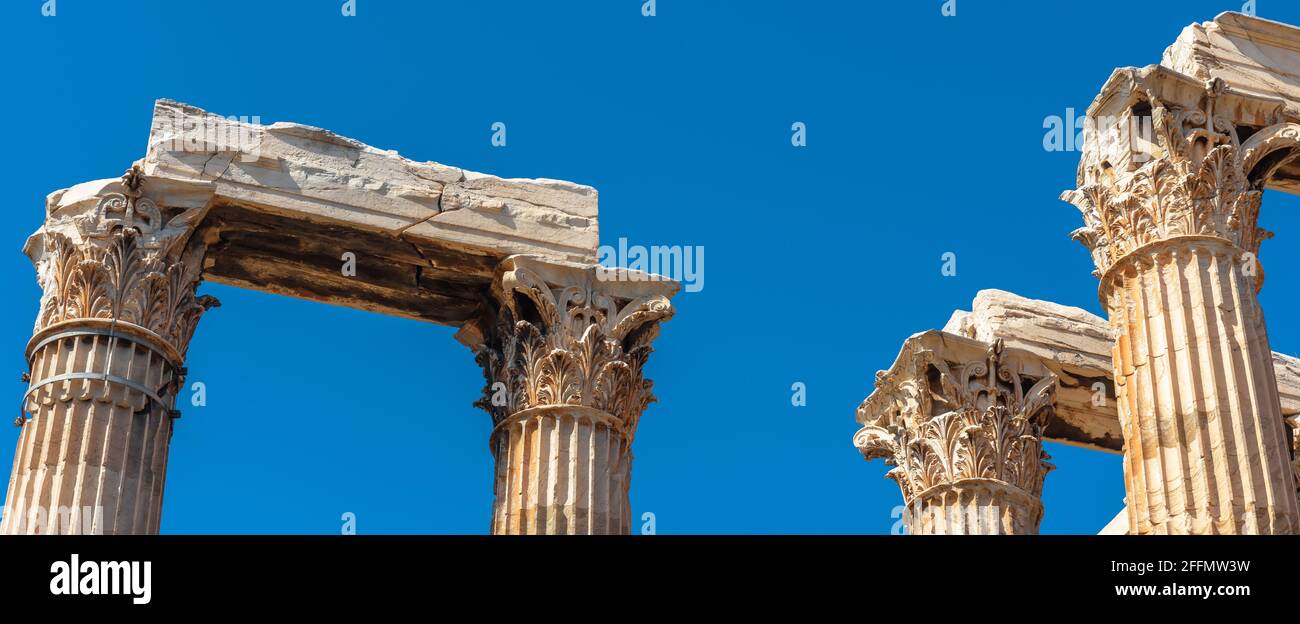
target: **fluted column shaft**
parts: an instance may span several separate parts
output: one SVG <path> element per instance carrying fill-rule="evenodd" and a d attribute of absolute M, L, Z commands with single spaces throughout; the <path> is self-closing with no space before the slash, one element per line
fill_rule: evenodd
<path fill-rule="evenodd" d="M 1 534 L 152 534 L 158 531 L 175 393 L 180 371 L 175 359 L 138 327 L 90 321 L 83 323 L 62 323 L 38 334 L 32 341 L 30 386 L 26 402 L 32 416 L 22 427 L 8 490 Z"/>
<path fill-rule="evenodd" d="M 907 509 L 906 522 L 910 535 L 1012 535 L 1037 534 L 1044 510 L 1040 497 L 996 479 L 973 479 L 960 480 L 938 486 L 919 494 Z"/>
<path fill-rule="evenodd" d="M 628 497 L 631 463 L 630 441 L 607 414 L 584 408 L 562 406 L 528 409 L 498 425 L 492 437 L 496 474 L 492 527 L 493 534 L 625 534 L 631 531 L 631 515 Z"/>
<path fill-rule="evenodd" d="M 1299 515 L 1291 464 L 1290 443 L 1284 428 L 1264 317 L 1256 296 L 1253 257 L 1222 238 L 1187 235 L 1164 240 L 1137 251 L 1111 269 L 1103 280 L 1102 295 L 1117 335 L 1113 353 L 1119 412 L 1125 438 L 1125 469 L 1131 530 L 1137 534 L 1271 534 L 1296 532 Z"/>
<path fill-rule="evenodd" d="M 202 312 L 216 305 L 215 298 L 195 296 L 205 247 L 190 236 L 206 209 L 170 210 L 145 197 L 144 178 L 135 167 L 119 181 L 100 181 L 98 192 L 86 192 L 95 182 L 51 196 L 46 223 L 29 241 L 26 251 L 37 266 L 38 281 L 44 290 L 34 334 L 27 348 L 29 386 L 17 424 L 22 427 L 8 484 L 0 534 L 152 534 L 158 532 L 176 397 L 184 382 L 184 354 Z"/>

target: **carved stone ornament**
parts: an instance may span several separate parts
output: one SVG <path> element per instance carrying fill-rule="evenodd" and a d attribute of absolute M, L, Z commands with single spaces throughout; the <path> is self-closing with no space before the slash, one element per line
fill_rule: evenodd
<path fill-rule="evenodd" d="M 1183 236 L 1215 237 L 1226 241 L 1239 250 L 1258 256 L 1260 243 L 1273 235 L 1257 227 L 1262 187 L 1248 175 L 1270 149 L 1264 140 L 1281 141 L 1283 136 L 1253 136 L 1244 146 L 1224 100 L 1231 94 L 1220 79 L 1205 84 L 1196 107 L 1164 102 L 1159 93 L 1171 81 L 1162 74 L 1129 70 L 1112 78 L 1106 89 L 1127 93 L 1133 103 L 1122 127 L 1141 128 L 1144 122 L 1138 115 L 1149 110 L 1151 135 L 1126 166 L 1097 137 L 1089 141 L 1080 164 L 1078 189 L 1065 192 L 1061 198 L 1075 205 L 1082 213 L 1084 225 L 1071 234 L 1091 251 L 1097 269 L 1095 275 L 1102 277 L 1130 254 L 1148 245 Z M 1262 271 L 1258 272 L 1257 286 L 1262 285 Z M 1135 143 L 1142 137 L 1132 136 Z"/>
<path fill-rule="evenodd" d="M 68 207 L 56 208 L 61 198 L 52 197 L 46 224 L 28 244 L 28 252 L 36 262 L 37 278 L 44 291 L 35 326 L 36 332 L 62 322 L 86 319 L 101 319 L 134 324 L 159 336 L 182 357 L 203 312 L 220 304 L 213 296 L 195 296 L 202 269 L 202 249 L 197 246 L 186 248 L 195 225 L 202 215 L 203 209 L 185 210 L 167 220 L 158 204 L 143 195 L 144 178 L 135 166 L 106 192 Z"/>
<path fill-rule="evenodd" d="M 907 346 L 892 370 L 878 373 L 875 392 L 858 408 L 858 421 L 864 424 L 853 440 L 866 459 L 882 458 L 894 467 L 887 476 L 897 481 L 908 505 L 934 488 L 970 480 L 993 480 L 1012 486 L 1035 498 L 1040 496 L 1045 476 L 1053 468 L 1042 448 L 1042 434 L 1053 413 L 1058 378 L 1051 374 L 1035 381 L 1022 377 L 1015 367 L 1003 364 L 1003 345 L 998 339 L 980 359 L 956 364 L 923 345 Z"/>
<path fill-rule="evenodd" d="M 550 264 L 528 257 L 506 259 L 493 286 L 494 312 L 488 314 L 492 321 L 464 329 L 458 337 L 472 347 L 488 381 L 483 398 L 475 404 L 489 412 L 496 424 L 527 409 L 545 406 L 585 406 L 613 417 L 615 426 L 631 440 L 641 413 L 655 399 L 643 371 L 661 322 L 670 319 L 674 311 L 669 298 L 677 286 L 671 282 L 633 284 L 609 282 L 597 277 L 606 273 L 595 267 Z"/>

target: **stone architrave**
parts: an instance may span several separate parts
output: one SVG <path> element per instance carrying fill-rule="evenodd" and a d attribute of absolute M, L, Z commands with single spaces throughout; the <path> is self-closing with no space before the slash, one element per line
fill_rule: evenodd
<path fill-rule="evenodd" d="M 147 151 L 140 163 L 159 199 L 169 205 L 209 208 L 199 234 L 210 242 L 203 275 L 210 282 L 458 327 L 474 314 L 498 264 L 508 256 L 526 254 L 579 263 L 595 263 L 598 243 L 598 192 L 589 186 L 554 179 L 506 179 L 440 163 L 417 161 L 320 128 L 285 121 L 266 125 L 224 117 L 186 104 L 160 99 L 155 106 Z M 355 260 L 355 273 L 347 276 L 340 271 L 345 253 Z"/>
<path fill-rule="evenodd" d="M 1118 418 L 1111 357 L 1113 337 L 1106 320 L 1080 308 L 1026 298 L 1009 292 L 989 289 L 978 291 L 969 310 L 956 310 L 942 331 L 990 343 L 1000 338 L 1007 346 L 1038 357 L 1042 365 L 1059 377 L 1056 411 L 1044 436 L 1050 441 L 1107 452 L 1122 452 L 1123 438 Z M 1283 414 L 1289 417 L 1300 414 L 1300 359 L 1274 351 L 1272 358 Z"/>

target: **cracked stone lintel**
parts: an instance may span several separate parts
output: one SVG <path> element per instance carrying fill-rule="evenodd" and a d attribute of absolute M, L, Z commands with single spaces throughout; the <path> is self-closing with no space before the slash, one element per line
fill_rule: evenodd
<path fill-rule="evenodd" d="M 416 162 L 323 129 L 289 123 L 259 125 L 231 119 L 170 100 L 157 101 L 146 154 L 138 163 L 147 177 L 143 192 L 170 213 L 202 207 L 207 214 L 196 232 L 211 244 L 203 276 L 214 282 L 457 326 L 470 316 L 500 260 L 512 255 L 527 254 L 562 262 L 595 263 L 598 240 L 598 194 L 592 187 L 551 179 L 505 179 L 430 162 Z M 49 195 L 46 215 L 51 222 L 85 209 L 85 204 L 119 182 L 114 178 L 84 183 Z M 343 252 L 357 254 L 357 277 L 341 275 Z M 38 253 L 39 231 L 28 244 L 29 253 Z"/>
<path fill-rule="evenodd" d="M 995 340 L 1001 339 L 1005 348 L 1016 355 L 1013 359 L 1022 373 L 1034 378 L 1050 372 L 1059 378 L 1055 417 L 1049 422 L 1045 438 L 1060 443 L 1114 453 L 1122 452 L 1123 438 L 1119 423 L 1110 359 L 1110 333 L 1105 320 L 1082 309 L 1049 302 L 1029 299 L 1005 291 L 983 290 L 976 295 L 970 311 L 957 310 L 944 328 L 915 334 L 905 343 L 904 352 L 921 345 L 957 359 L 968 359 L 988 349 Z M 1283 415 L 1300 415 L 1300 359 L 1274 352 L 1274 363 Z"/>
<path fill-rule="evenodd" d="M 1112 452 L 1121 451 L 1123 437 L 1119 425 L 1111 366 L 1111 334 L 1107 321 L 1082 309 L 1023 297 L 1000 290 L 982 290 L 976 295 L 970 311 L 956 311 L 942 330 L 947 335 L 954 335 L 986 343 L 1001 338 L 1007 348 L 1015 348 L 1038 359 L 1042 367 L 1058 375 L 1060 382 L 1057 398 L 1057 416 L 1049 426 L 1046 438 L 1059 442 Z M 1274 364 L 1283 415 L 1300 414 L 1300 359 L 1274 352 Z M 1094 384 L 1099 384 L 1103 395 L 1099 398 Z"/>

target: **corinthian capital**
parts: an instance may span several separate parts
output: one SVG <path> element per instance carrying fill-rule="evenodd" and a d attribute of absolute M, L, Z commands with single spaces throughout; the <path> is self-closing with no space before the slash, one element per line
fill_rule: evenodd
<path fill-rule="evenodd" d="M 56 325 L 74 321 L 104 321 L 119 325 L 133 325 L 152 333 L 182 358 L 202 312 L 218 304 L 213 297 L 194 295 L 202 273 L 203 245 L 190 245 L 192 235 L 206 208 L 170 209 L 149 198 L 146 179 L 135 166 L 120 179 L 89 182 L 52 194 L 48 200 L 45 225 L 27 241 L 25 251 L 37 268 L 37 278 L 44 291 L 35 326 L 36 333 Z"/>
<path fill-rule="evenodd" d="M 527 256 L 513 256 L 503 262 L 492 285 L 490 303 L 483 319 L 463 327 L 457 338 L 473 349 L 488 383 L 477 405 L 488 411 L 496 424 L 528 409 L 549 406 L 577 406 L 590 408 L 613 419 L 613 424 L 630 439 L 641 413 L 654 400 L 651 381 L 645 378 L 643 371 L 661 322 L 670 319 L 674 311 L 669 299 L 678 290 L 676 282 L 626 279 L 628 275 L 594 266 L 546 261 Z"/>
<path fill-rule="evenodd" d="M 857 418 L 862 427 L 853 440 L 866 459 L 882 458 L 895 467 L 887 475 L 898 482 L 907 505 L 927 505 L 946 496 L 955 488 L 968 491 L 974 488 L 992 496 L 990 505 L 1011 506 L 1029 513 L 1019 514 L 1021 526 L 1036 528 L 1041 511 L 1040 496 L 1045 475 L 1053 468 L 1042 448 L 1042 436 L 1054 409 L 1057 377 L 1018 352 L 1003 347 L 1000 339 L 991 345 L 941 332 L 929 332 L 910 337 L 892 368 L 877 374 L 875 391 L 858 407 Z"/>
<path fill-rule="evenodd" d="M 1137 250 L 1179 237 L 1205 237 L 1221 239 L 1240 251 L 1257 256 L 1260 244 L 1272 234 L 1257 227 L 1265 169 L 1273 165 L 1261 161 L 1271 151 L 1265 143 L 1278 141 L 1273 125 L 1280 120 L 1282 103 L 1236 92 L 1219 79 L 1201 82 L 1159 66 L 1116 70 L 1088 112 L 1091 131 L 1086 140 L 1078 174 L 1078 188 L 1061 195 L 1081 211 L 1085 225 L 1071 234 L 1091 251 L 1099 278 Z"/>

